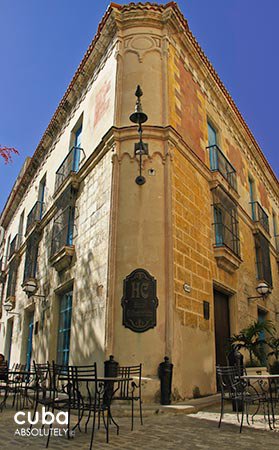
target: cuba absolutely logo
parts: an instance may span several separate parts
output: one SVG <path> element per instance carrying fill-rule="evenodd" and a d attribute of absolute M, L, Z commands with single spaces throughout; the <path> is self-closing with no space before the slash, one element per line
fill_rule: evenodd
<path fill-rule="evenodd" d="M 49 429 L 34 428 L 30 429 L 30 426 L 36 425 L 40 423 L 40 425 L 46 425 L 51 426 L 55 423 L 61 426 L 68 425 L 68 412 L 61 411 L 56 414 L 46 410 L 43 406 L 41 414 L 41 418 L 39 412 L 36 412 L 33 419 L 33 413 L 29 411 L 27 412 L 22 411 L 18 411 L 14 416 L 14 420 L 17 425 L 28 425 L 28 428 L 17 428 L 14 435 L 27 436 L 46 436 L 50 433 L 52 435 L 56 436 L 60 436 L 67 435 L 68 431 L 68 428 L 61 427 L 57 428 L 53 427 Z M 75 433 L 71 432 L 71 436 Z"/>

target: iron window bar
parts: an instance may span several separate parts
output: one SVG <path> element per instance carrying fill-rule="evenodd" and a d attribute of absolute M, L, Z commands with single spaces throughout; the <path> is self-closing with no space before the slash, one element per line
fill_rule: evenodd
<path fill-rule="evenodd" d="M 256 271 L 256 276 L 258 280 L 265 281 L 271 288 L 273 284 L 272 281 L 272 274 L 270 258 L 270 251 L 269 242 L 264 235 L 259 231 L 254 237 L 255 241 Z"/>
<path fill-rule="evenodd" d="M 9 251 L 9 259 L 16 253 L 20 246 L 22 239 L 22 235 L 18 234 L 16 234 L 12 241 L 11 240 Z"/>
<path fill-rule="evenodd" d="M 78 147 L 72 147 L 72 148 L 64 159 L 59 167 L 56 172 L 55 187 L 55 192 L 57 191 L 67 177 L 72 173 L 77 173 L 79 169 L 81 163 L 85 156 L 84 150 L 82 148 Z"/>
<path fill-rule="evenodd" d="M 39 244 L 39 237 L 38 233 L 34 232 L 33 232 L 28 239 L 26 245 L 26 250 L 25 261 L 24 272 L 23 283 L 27 281 L 29 279 L 34 279 L 36 278 L 37 266 L 38 248 Z"/>
<path fill-rule="evenodd" d="M 51 256 L 55 255 L 58 252 L 64 247 L 73 245 L 73 240 L 76 234 L 76 227 L 74 222 L 75 216 L 75 207 L 69 204 L 54 220 L 51 245 Z"/>
<path fill-rule="evenodd" d="M 237 192 L 237 177 L 235 168 L 232 165 L 222 151 L 217 145 L 212 145 L 205 148 L 209 149 L 210 155 L 210 168 L 212 172 L 219 171 L 223 177 L 227 180 L 228 184 Z"/>
<path fill-rule="evenodd" d="M 213 198 L 213 205 L 212 203 L 214 221 L 212 225 L 214 229 L 215 243 L 213 244 L 217 247 L 221 247 L 224 246 L 228 248 L 238 257 L 240 257 L 239 221 L 238 221 L 237 206 L 229 196 L 225 192 L 222 188 L 218 187 L 212 190 Z"/>
<path fill-rule="evenodd" d="M 255 222 L 259 222 L 268 233 L 269 233 L 269 218 L 267 214 L 262 207 L 258 201 L 253 201 L 249 203 L 251 204 L 252 220 Z"/>
<path fill-rule="evenodd" d="M 26 234 L 33 224 L 37 222 L 40 222 L 44 213 L 44 202 L 38 200 L 34 205 L 30 211 L 27 217 L 26 230 Z"/>
<path fill-rule="evenodd" d="M 15 296 L 16 285 L 18 268 L 18 263 L 16 259 L 10 263 L 8 279 L 6 295 L 6 300 L 7 298 Z"/>

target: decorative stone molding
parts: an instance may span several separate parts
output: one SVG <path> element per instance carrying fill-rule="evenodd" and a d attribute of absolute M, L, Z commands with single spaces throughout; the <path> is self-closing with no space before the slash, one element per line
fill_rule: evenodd
<path fill-rule="evenodd" d="M 54 267 L 57 272 L 62 272 L 60 271 L 64 270 L 70 266 L 72 262 L 73 257 L 75 254 L 75 248 L 72 244 L 72 246 L 65 246 L 58 252 L 52 256 L 49 260 L 51 266 Z"/>
<path fill-rule="evenodd" d="M 210 190 L 217 188 L 219 186 L 237 203 L 240 197 L 240 195 L 232 188 L 228 182 L 222 175 L 219 171 L 213 171 L 215 172 L 211 172 L 212 176 L 212 178 L 209 182 Z"/>
<path fill-rule="evenodd" d="M 54 202 L 69 188 L 71 188 L 76 191 L 78 190 L 80 183 L 78 173 L 74 172 L 71 172 L 70 174 L 63 182 L 55 192 L 53 195 L 53 202 Z"/>
<path fill-rule="evenodd" d="M 214 256 L 216 259 L 218 267 L 224 270 L 230 274 L 232 274 L 239 268 L 242 261 L 241 258 L 237 257 L 228 247 L 224 246 L 214 246 Z"/>
<path fill-rule="evenodd" d="M 130 52 L 136 54 L 140 63 L 142 63 L 145 56 L 149 53 L 153 51 L 158 51 L 162 59 L 162 41 L 161 37 L 154 35 L 147 35 L 142 33 L 140 34 L 134 35 L 125 39 L 124 40 L 124 53 Z"/>

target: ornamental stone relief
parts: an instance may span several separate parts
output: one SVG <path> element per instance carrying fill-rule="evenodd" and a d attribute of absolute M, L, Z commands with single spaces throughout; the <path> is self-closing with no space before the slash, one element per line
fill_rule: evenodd
<path fill-rule="evenodd" d="M 162 40 L 160 37 L 143 35 L 138 35 L 124 39 L 124 53 L 131 52 L 136 54 L 140 63 L 142 63 L 144 58 L 147 53 L 154 51 L 158 51 L 162 58 Z"/>

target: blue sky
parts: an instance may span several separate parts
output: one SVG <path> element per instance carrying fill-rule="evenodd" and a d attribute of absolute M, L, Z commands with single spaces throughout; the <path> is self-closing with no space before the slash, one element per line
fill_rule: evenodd
<path fill-rule="evenodd" d="M 8 166 L 0 159 L 0 210 L 2 210 L 16 177 L 26 157 L 32 155 L 90 42 L 95 34 L 97 26 L 108 5 L 108 1 L 80 0 L 0 0 L 1 22 L 0 57 L 0 144 L 18 148 L 21 156 L 15 156 L 13 164 Z M 279 86 L 278 82 L 279 60 L 279 29 L 278 25 L 279 9 L 279 0 L 182 0 L 177 3 L 188 20 L 191 29 L 231 94 L 274 170 L 279 176 L 278 129 Z"/>

